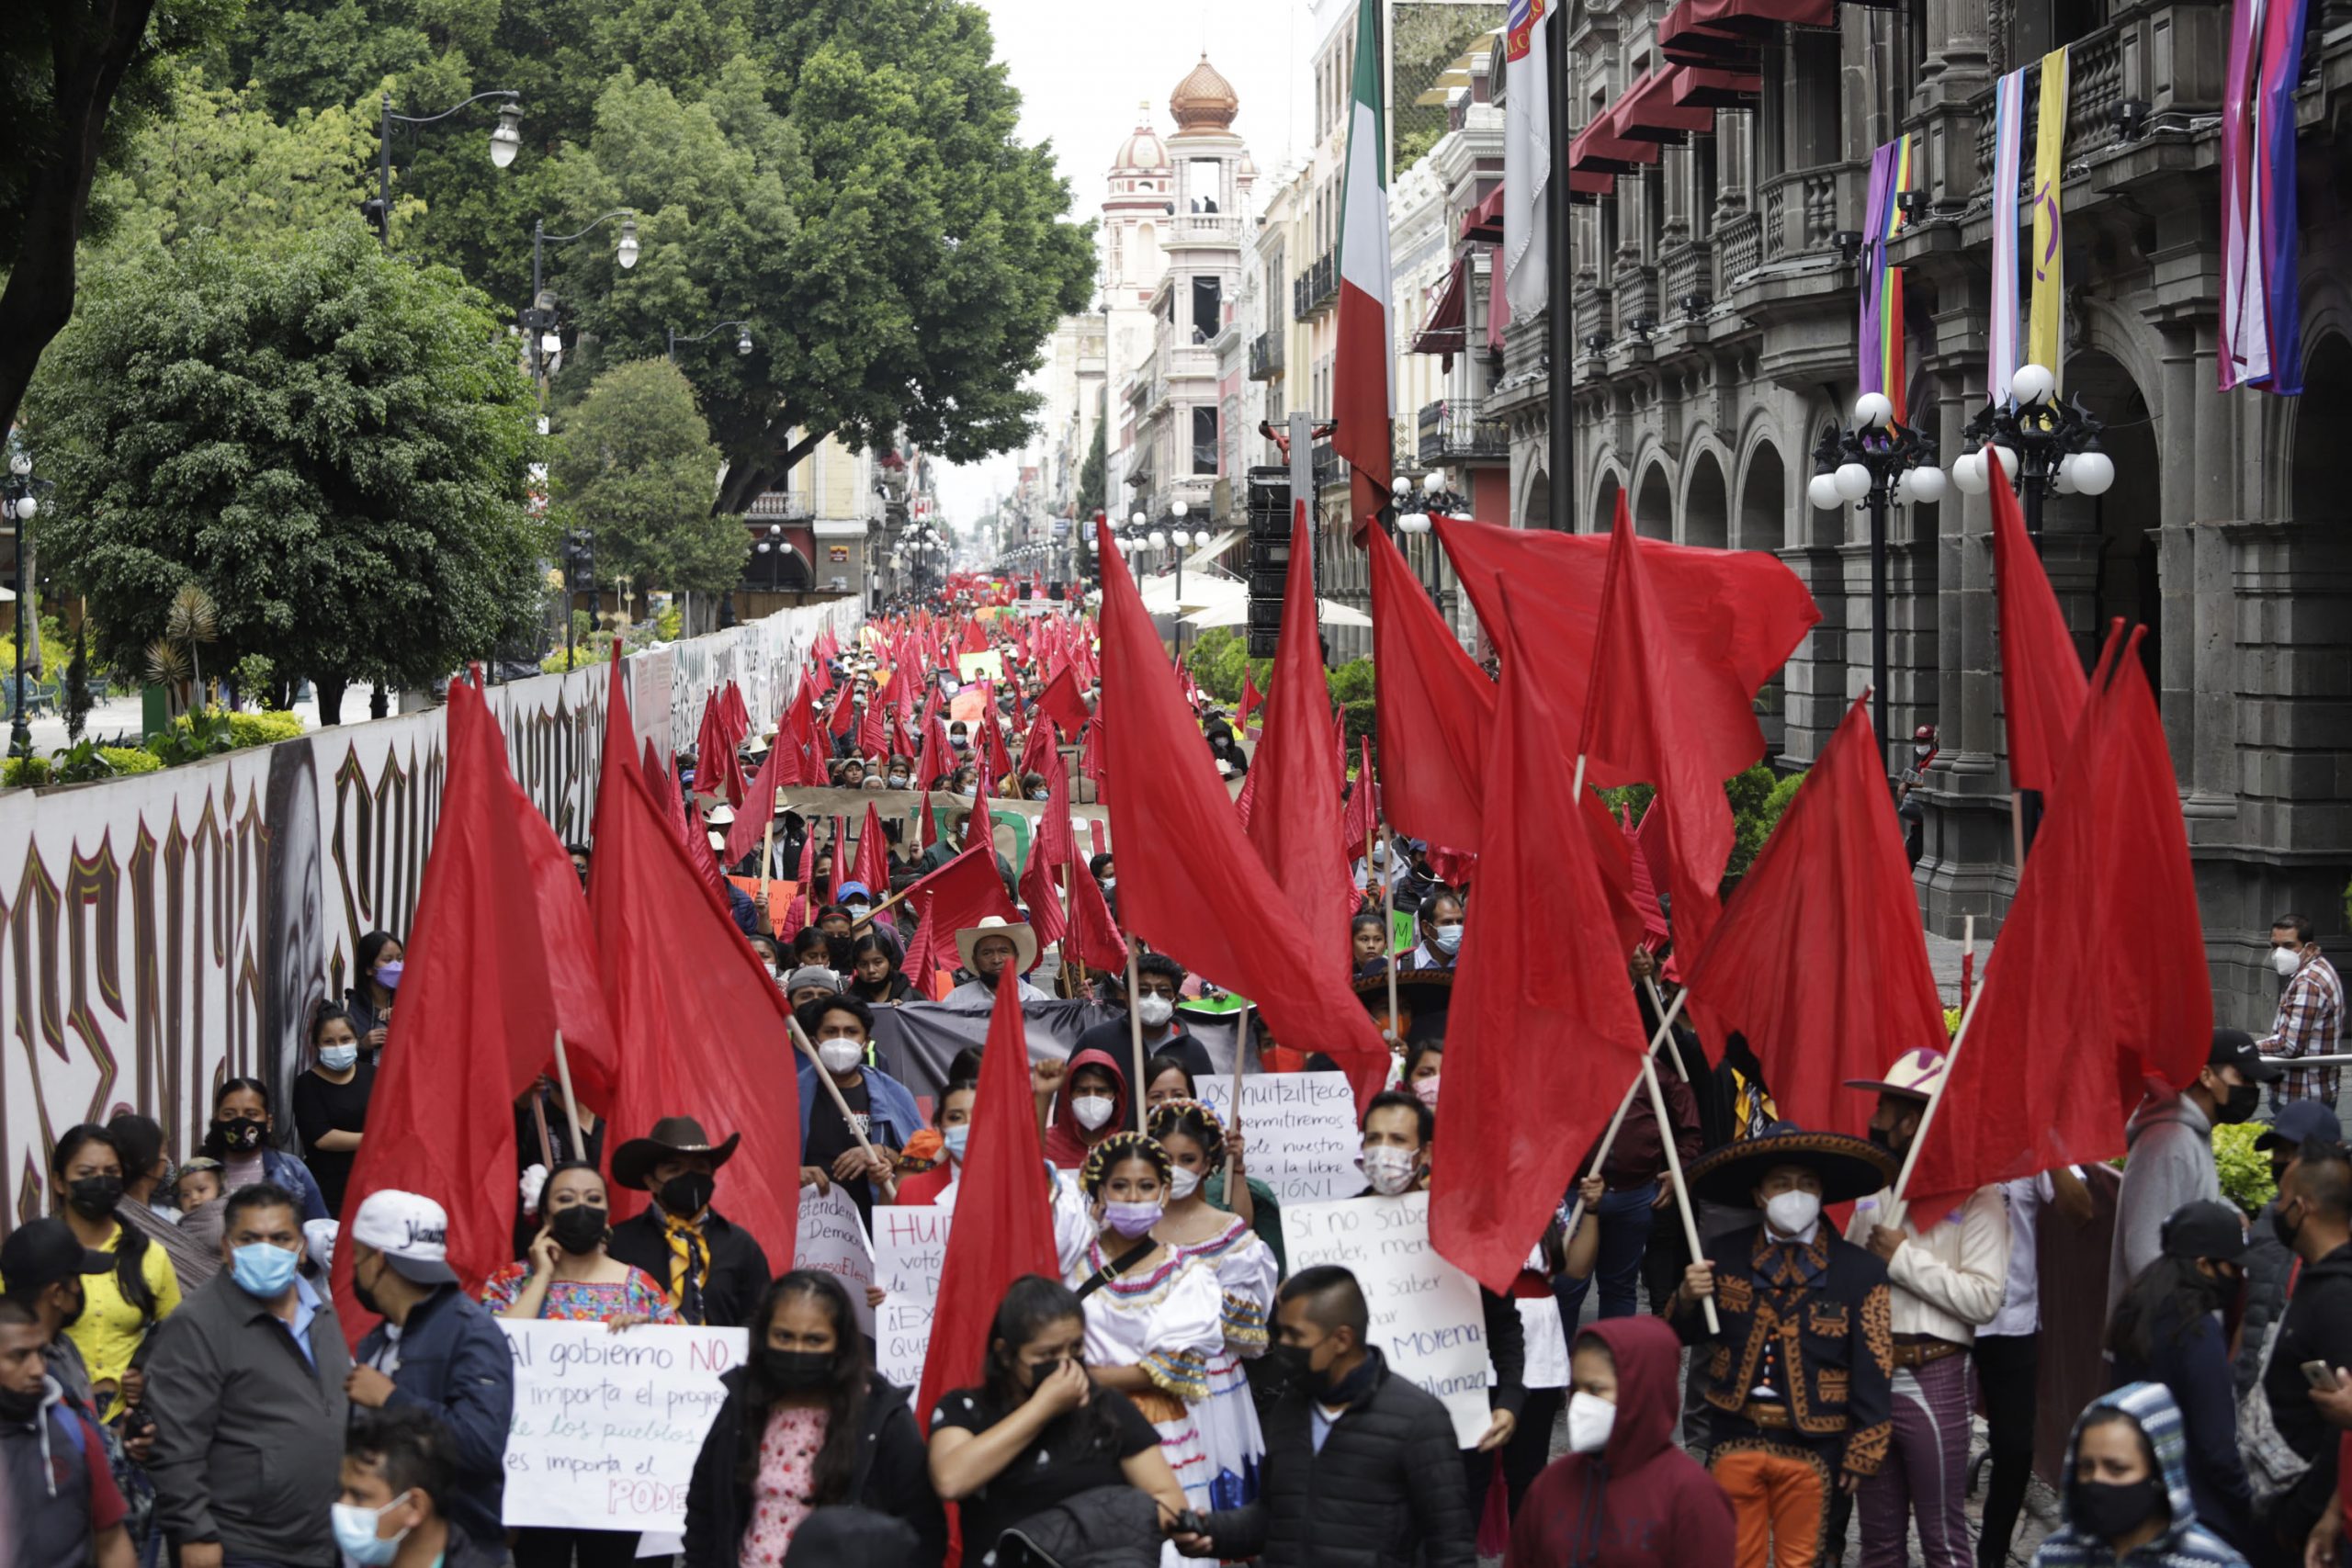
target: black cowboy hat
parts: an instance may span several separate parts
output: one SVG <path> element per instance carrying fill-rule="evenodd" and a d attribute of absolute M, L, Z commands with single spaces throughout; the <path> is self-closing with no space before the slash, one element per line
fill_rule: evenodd
<path fill-rule="evenodd" d="M 712 1145 L 699 1122 L 688 1116 L 661 1118 L 647 1136 L 623 1143 L 612 1156 L 612 1180 L 625 1189 L 648 1190 L 648 1175 L 665 1155 L 708 1155 L 714 1170 L 728 1162 L 737 1151 L 741 1134 L 732 1134 L 723 1145 Z"/>
<path fill-rule="evenodd" d="M 1791 1122 L 1781 1121 L 1756 1136 L 1732 1143 L 1702 1158 L 1689 1169 L 1688 1183 L 1699 1198 L 1732 1206 L 1751 1206 L 1755 1189 L 1772 1168 L 1795 1164 L 1814 1170 L 1821 1180 L 1825 1204 L 1846 1202 L 1874 1193 L 1895 1179 L 1897 1166 L 1892 1154 L 1865 1139 L 1838 1133 L 1806 1131 Z"/>

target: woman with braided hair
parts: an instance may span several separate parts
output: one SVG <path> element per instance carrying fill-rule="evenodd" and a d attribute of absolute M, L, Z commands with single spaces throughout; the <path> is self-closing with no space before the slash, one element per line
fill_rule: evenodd
<path fill-rule="evenodd" d="M 1081 1170 L 1081 1189 L 1098 1232 L 1069 1272 L 1085 1315 L 1085 1359 L 1094 1384 L 1125 1393 L 1159 1433 L 1161 1447 L 1192 1510 L 1205 1511 L 1215 1506 L 1211 1485 L 1216 1474 L 1194 1416 L 1211 1395 L 1207 1367 L 1224 1350 L 1222 1292 L 1214 1268 L 1158 1239 L 1153 1233 L 1166 1213 L 1174 1168 L 1168 1150 L 1152 1138 L 1123 1131 L 1092 1148 Z"/>
<path fill-rule="evenodd" d="M 1213 1270 L 1220 1291 L 1222 1346 L 1207 1359 L 1208 1396 L 1194 1405 L 1193 1416 L 1206 1457 L 1211 1501 L 1219 1509 L 1243 1506 L 1255 1499 L 1265 1445 L 1242 1362 L 1262 1356 L 1269 1343 L 1269 1324 L 1279 1278 L 1277 1262 L 1269 1247 L 1245 1221 L 1207 1204 L 1203 1184 L 1226 1163 L 1225 1132 L 1216 1111 L 1195 1100 L 1168 1100 L 1148 1113 L 1148 1132 L 1169 1155 L 1171 1167 L 1168 1206 L 1153 1235 L 1175 1252 Z"/>

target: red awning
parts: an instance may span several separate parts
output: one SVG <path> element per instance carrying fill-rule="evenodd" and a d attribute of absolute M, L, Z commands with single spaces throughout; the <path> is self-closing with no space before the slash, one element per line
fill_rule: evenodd
<path fill-rule="evenodd" d="M 1569 170 L 1592 174 L 1613 175 L 1629 173 L 1640 166 L 1657 164 L 1661 156 L 1657 143 L 1625 138 L 1618 124 L 1621 103 L 1596 116 L 1571 141 L 1568 158 Z"/>
<path fill-rule="evenodd" d="M 1751 72 L 1685 65 L 1673 73 L 1672 95 L 1677 105 L 1712 109 L 1752 107 L 1760 96 L 1761 75 Z"/>
<path fill-rule="evenodd" d="M 1674 79 L 1681 68 L 1670 66 L 1647 73 L 1620 96 L 1611 112 L 1611 120 L 1624 140 L 1681 145 L 1691 132 L 1713 132 L 1715 116 L 1711 108 L 1679 105 L 1673 95 Z"/>
<path fill-rule="evenodd" d="M 1615 176 L 1603 173 L 1590 173 L 1571 169 L 1566 175 L 1568 197 L 1572 204 L 1589 205 L 1614 192 Z"/>
<path fill-rule="evenodd" d="M 1675 60 L 1703 60 L 1752 51 L 1755 44 L 1780 24 L 1825 28 L 1836 25 L 1838 0 L 1679 0 L 1657 28 L 1661 51 Z"/>
<path fill-rule="evenodd" d="M 1504 186 L 1498 183 L 1492 192 L 1465 215 L 1460 237 L 1462 241 L 1498 244 L 1503 239 L 1503 207 L 1505 196 Z"/>
<path fill-rule="evenodd" d="M 1437 302 L 1409 347 L 1411 353 L 1441 355 L 1449 357 L 1464 350 L 1470 257 L 1467 252 L 1458 254 Z"/>

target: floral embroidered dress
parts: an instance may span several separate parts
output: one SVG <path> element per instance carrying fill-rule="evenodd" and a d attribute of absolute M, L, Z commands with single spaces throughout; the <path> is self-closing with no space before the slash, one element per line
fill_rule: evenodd
<path fill-rule="evenodd" d="M 808 1500 L 813 1488 L 813 1465 L 825 1438 L 828 1416 L 824 1407 L 777 1407 L 771 1409 L 760 1450 L 752 1517 L 738 1548 L 741 1568 L 779 1568 L 798 1527 L 812 1510 Z"/>
<path fill-rule="evenodd" d="M 1251 1226 L 1231 1217 L 1219 1236 L 1176 1247 L 1179 1254 L 1213 1270 L 1220 1290 L 1222 1345 L 1204 1359 L 1207 1395 L 1193 1405 L 1192 1413 L 1204 1450 L 1211 1506 L 1219 1509 L 1239 1507 L 1256 1499 L 1265 1444 L 1242 1364 L 1263 1354 L 1269 1343 L 1269 1322 L 1278 1282 L 1278 1269 L 1272 1252 Z"/>
<path fill-rule="evenodd" d="M 1159 1432 L 1162 1450 L 1184 1490 L 1187 1506 L 1204 1512 L 1215 1506 L 1211 1485 L 1217 1473 L 1196 1417 L 1200 1405 L 1210 1398 L 1209 1363 L 1223 1354 L 1225 1344 L 1223 1294 L 1215 1268 L 1178 1251 L 1161 1264 L 1107 1282 L 1084 1298 L 1085 1360 L 1091 1366 L 1139 1365 L 1154 1385 L 1129 1397 Z M 1114 1258 L 1092 1240 L 1068 1277 L 1073 1290 Z"/>
<path fill-rule="evenodd" d="M 662 1287 L 646 1272 L 631 1267 L 626 1280 L 616 1282 L 598 1282 L 556 1279 L 550 1282 L 539 1315 L 540 1320 L 603 1323 L 616 1317 L 641 1316 L 657 1325 L 677 1325 L 682 1321 Z M 485 1279 L 481 1294 L 481 1303 L 494 1314 L 503 1314 L 515 1303 L 530 1272 L 527 1262 L 520 1260 L 500 1267 Z"/>

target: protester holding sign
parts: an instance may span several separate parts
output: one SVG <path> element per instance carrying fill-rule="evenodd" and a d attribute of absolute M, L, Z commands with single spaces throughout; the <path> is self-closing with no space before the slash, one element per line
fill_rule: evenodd
<path fill-rule="evenodd" d="M 869 1370 L 848 1294 L 830 1274 L 797 1269 L 770 1284 L 752 1317 L 750 1360 L 721 1378 L 729 1394 L 705 1438 L 688 1491 L 684 1547 L 685 1568 L 779 1568 L 800 1524 L 817 1506 L 859 1503 L 913 1524 L 930 1562 L 945 1551 L 945 1522 L 929 1479 L 922 1440 L 903 1391 Z"/>
<path fill-rule="evenodd" d="M 1078 1296 L 1057 1281 L 1032 1274 L 1009 1287 L 990 1325 L 983 1384 L 945 1393 L 933 1413 L 928 1471 L 940 1497 L 960 1504 L 965 1568 L 981 1568 L 1010 1528 L 1038 1536 L 1089 1530 L 1098 1549 L 1119 1543 L 1140 1557 L 1153 1551 L 1164 1526 L 1188 1506 L 1155 1429 L 1127 1396 L 1091 1377 L 1081 1354 L 1090 1331 Z"/>
<path fill-rule="evenodd" d="M 798 1059 L 802 1160 L 824 1171 L 851 1195 L 863 1220 L 870 1225 L 872 1205 L 894 1169 L 889 1156 L 922 1130 L 922 1121 L 912 1094 L 899 1082 L 868 1062 L 873 1027 L 872 1009 L 855 997 L 827 994 L 800 1005 L 796 1017 L 802 1032 L 815 1045 L 819 1060 Z M 830 1089 L 819 1080 L 820 1073 L 831 1081 Z"/>
<path fill-rule="evenodd" d="M 1197 1101 L 1175 1100 L 1151 1111 L 1148 1134 L 1165 1149 L 1171 1162 L 1168 1208 L 1151 1234 L 1179 1257 L 1211 1269 L 1222 1293 L 1223 1347 L 1205 1360 L 1208 1397 L 1194 1403 L 1194 1421 L 1206 1458 L 1211 1502 L 1216 1507 L 1239 1507 L 1255 1496 L 1264 1445 L 1242 1363 L 1264 1354 L 1278 1275 L 1275 1257 L 1242 1219 L 1207 1206 L 1203 1192 L 1204 1178 L 1224 1163 L 1224 1128 L 1214 1111 Z"/>
<path fill-rule="evenodd" d="M 1272 1253 L 1279 1277 L 1285 1268 L 1279 1200 L 1271 1186 L 1245 1171 L 1246 1141 L 1239 1122 L 1229 1117 L 1224 1139 L 1224 1161 L 1203 1182 L 1202 1196 L 1209 1207 L 1235 1214 L 1251 1227 Z M 1147 1112 L 1168 1101 L 1203 1100 L 1193 1075 L 1180 1056 L 1165 1055 L 1154 1056 L 1147 1065 Z"/>

